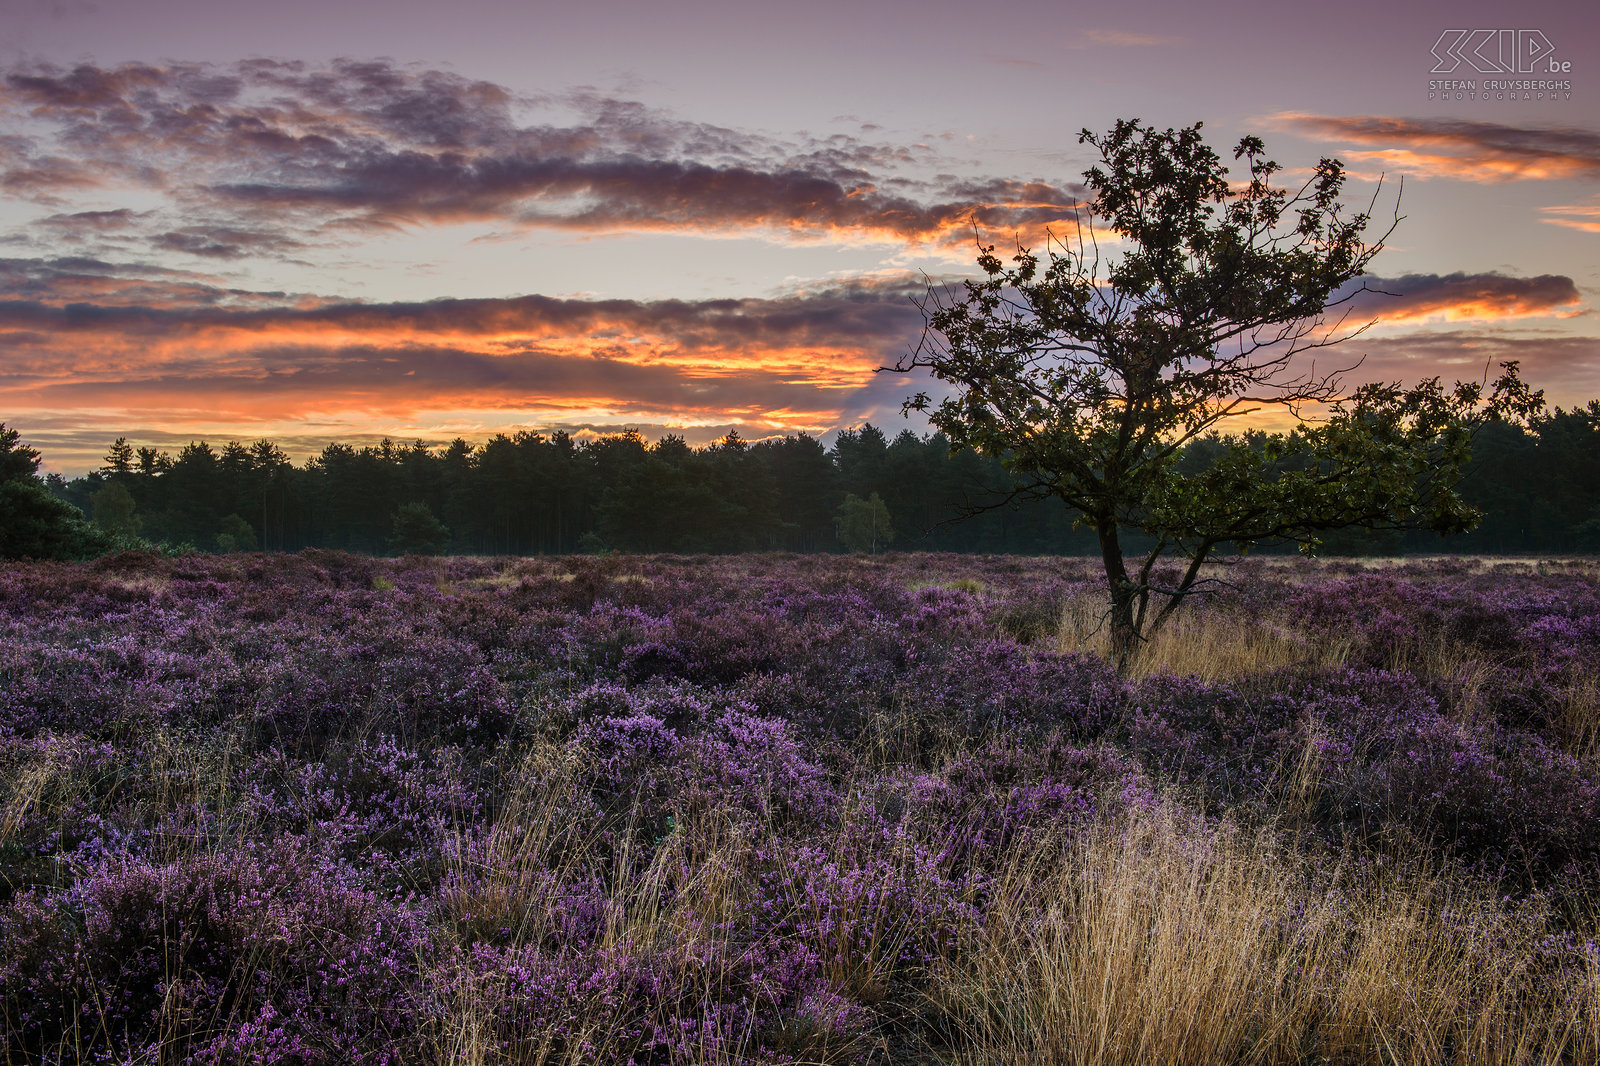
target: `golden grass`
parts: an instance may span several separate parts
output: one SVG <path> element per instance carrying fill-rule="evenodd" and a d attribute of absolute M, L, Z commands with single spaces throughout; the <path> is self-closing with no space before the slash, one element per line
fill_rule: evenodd
<path fill-rule="evenodd" d="M 1506 913 L 1492 895 L 1426 872 L 1361 879 L 1346 875 L 1317 878 L 1263 834 L 1198 828 L 1169 811 L 1155 810 L 1101 825 L 1061 855 L 1019 856 L 999 882 L 983 930 L 928 993 L 934 1007 L 954 1019 L 962 1036 L 955 1063 L 1030 1066 L 1089 1066 L 1337 1062 L 1539 1064 L 1581 1061 L 1600 1016 L 1593 961 L 1587 987 L 1561 987 L 1539 972 L 1536 942 L 1547 923 Z"/>
<path fill-rule="evenodd" d="M 137 742 L 143 757 L 139 774 L 114 782 L 118 794 L 132 791 L 131 802 L 146 811 L 149 824 L 160 826 L 155 840 L 160 854 L 169 861 L 214 848 L 221 833 L 239 839 L 250 832 L 230 790 L 230 764 L 239 757 L 243 738 L 236 734 L 213 735 L 197 742 L 163 731 Z M 78 741 L 59 739 L 33 752 L 12 751 L 16 765 L 0 765 L 0 848 L 9 845 L 27 821 L 57 822 L 66 817 L 68 808 L 90 796 L 97 803 L 111 803 L 106 781 L 88 775 L 78 763 L 83 753 Z M 208 811 L 214 818 L 166 822 L 161 817 L 166 811 Z"/>
<path fill-rule="evenodd" d="M 1291 617 L 1269 615 L 1247 617 L 1196 604 L 1182 607 L 1143 645 L 1126 672 L 1135 681 L 1157 674 L 1194 675 L 1208 682 L 1234 682 L 1280 669 L 1337 667 L 1350 660 L 1351 641 L 1325 635 L 1311 637 L 1299 630 Z M 1400 644 L 1381 664 L 1384 669 L 1443 685 L 1451 692 L 1450 713 L 1458 719 L 1471 720 L 1481 716 L 1510 671 L 1526 668 L 1523 662 L 1485 657 L 1481 651 L 1438 632 Z M 1563 749 L 1580 760 L 1600 759 L 1600 670 L 1574 670 L 1563 683 L 1551 725 Z M 1114 662 L 1104 600 L 1084 594 L 1069 601 L 1062 610 L 1053 644 L 1061 652 L 1086 652 Z M 1589 564 L 1586 560 L 1563 564 L 1576 568 Z"/>
<path fill-rule="evenodd" d="M 1135 680 L 1162 673 L 1194 675 L 1208 682 L 1228 682 L 1289 667 L 1327 668 L 1341 666 L 1351 657 L 1352 641 L 1324 634 L 1308 635 L 1287 615 L 1243 616 L 1197 604 L 1181 607 L 1142 645 L 1127 674 Z M 1411 673 L 1420 679 L 1449 683 L 1458 692 L 1457 708 L 1470 716 L 1512 663 L 1484 658 L 1481 652 L 1439 633 L 1400 645 L 1382 664 L 1386 670 Z M 1098 596 L 1078 596 L 1064 605 L 1055 635 L 1055 648 L 1063 652 L 1087 652 L 1113 662 L 1106 601 Z M 1569 693 L 1571 727 L 1579 737 L 1593 738 L 1600 727 L 1600 680 L 1578 683 Z M 1151 614 L 1161 606 L 1152 602 Z"/>
<path fill-rule="evenodd" d="M 1350 858 L 1330 872 L 1277 841 L 1271 826 L 1251 832 L 1162 808 L 1108 817 L 1069 840 L 1016 852 L 989 887 L 983 923 L 967 931 L 946 964 L 909 992 L 891 966 L 909 931 L 882 914 L 860 915 L 861 939 L 817 936 L 808 944 L 835 990 L 859 1003 L 909 999 L 955 1038 L 953 1050 L 940 1043 L 917 1061 L 958 1066 L 1115 1066 L 1126 1064 L 1547 1064 L 1600 1062 L 1600 925 L 1593 914 L 1560 921 L 1529 903 L 1517 909 L 1455 875 L 1427 869 L 1380 873 Z M 461 947 L 482 940 L 516 947 L 537 945 L 557 934 L 560 887 L 595 877 L 604 887 L 605 915 L 596 950 L 664 955 L 697 967 L 707 1003 L 726 990 L 727 962 L 762 869 L 800 880 L 807 871 L 772 850 L 772 833 L 726 809 L 679 812 L 659 840 L 661 812 L 638 805 L 613 828 L 616 847 L 597 842 L 583 766 L 569 748 L 547 742 L 505 770 L 504 798 L 487 827 L 457 827 L 440 890 L 440 937 Z M 564 1039 L 506 1024 L 513 996 L 504 976 L 471 969 L 459 952 L 442 979 L 432 1058 L 456 1066 L 502 1061 L 575 1064 L 626 1061 L 630 1051 L 600 992 Z M 1283 667 L 1338 665 L 1350 654 L 1342 641 L 1309 641 L 1285 618 L 1244 619 L 1194 604 L 1178 612 L 1135 665 L 1134 676 L 1171 672 L 1227 682 Z M 216 832 L 248 836 L 247 820 L 228 788 L 241 737 L 192 742 L 163 734 L 143 741 L 146 769 L 130 784 L 153 813 L 197 807 L 218 814 L 215 823 L 176 826 L 160 844 L 170 858 L 220 847 Z M 27 822 L 51 817 L 95 783 L 74 779 L 72 749 L 55 744 L 45 758 L 0 772 L 0 848 Z M 931 728 L 914 706 L 896 705 L 875 711 L 865 731 L 856 796 L 870 792 L 875 775 L 959 748 L 960 738 Z M 1467 714 L 1503 668 L 1441 638 L 1405 647 L 1385 665 L 1457 684 Z M 1564 747 L 1580 759 L 1600 756 L 1600 670 L 1571 680 L 1553 725 Z M 1110 653 L 1099 601 L 1086 597 L 1067 604 L 1054 640 L 1058 649 Z M 1293 825 L 1317 793 L 1319 747 L 1309 742 L 1282 795 L 1278 817 Z M 829 1045 L 802 1017 L 784 1038 L 805 1062 L 847 1061 L 866 1048 L 862 1042 Z M 1547 966 L 1539 942 L 1565 929 L 1585 948 L 1582 963 L 1558 979 Z M 687 1049 L 685 1063 L 734 1063 L 752 1057 L 756 1033 L 727 1045 Z M 917 859 L 910 835 L 885 848 L 887 876 L 903 875 Z M 831 850 L 845 862 L 854 828 L 846 818 Z"/>
<path fill-rule="evenodd" d="M 517 943 L 539 940 L 552 922 L 550 888 L 576 876 L 591 842 L 573 831 L 586 822 L 572 807 L 578 796 L 580 767 L 556 745 L 534 748 L 509 777 L 505 799 L 493 823 L 480 835 L 458 826 L 451 841 L 450 856 L 439 895 L 442 916 L 465 930 L 469 928 Z"/>
<path fill-rule="evenodd" d="M 1579 759 L 1590 759 L 1600 756 L 1600 670 L 1592 669 L 1573 678 L 1564 689 L 1554 725 L 1566 751 Z"/>
<path fill-rule="evenodd" d="M 1348 641 L 1311 639 L 1299 633 L 1289 621 L 1277 619 L 1243 619 L 1219 614 L 1198 605 L 1181 608 L 1142 646 L 1128 673 L 1136 679 L 1160 673 L 1198 676 L 1207 681 L 1229 681 L 1280 668 L 1305 665 L 1335 666 L 1344 662 L 1349 650 Z M 1086 651 L 1113 662 L 1109 622 L 1105 622 L 1106 606 L 1102 600 L 1084 595 L 1066 603 L 1056 634 L 1055 647 L 1062 652 Z"/>
<path fill-rule="evenodd" d="M 1279 842 L 1271 827 L 1249 831 L 1161 806 L 1108 816 L 1071 839 L 1044 840 L 1014 854 L 988 887 L 985 915 L 922 983 L 911 1006 L 940 1021 L 943 1037 L 914 1060 L 956 1066 L 1075 1066 L 1356 1063 L 1552 1065 L 1593 1061 L 1600 1051 L 1600 957 L 1594 950 L 1558 981 L 1540 947 L 1563 923 L 1533 904 L 1510 905 L 1457 875 L 1425 869 L 1388 872 L 1345 856 L 1326 868 Z M 728 959 L 762 868 L 786 873 L 765 826 L 716 809 L 676 817 L 664 836 L 652 842 L 644 809 L 636 806 L 610 850 L 573 834 L 570 804 L 580 798 L 581 766 L 554 745 L 529 757 L 480 848 L 462 848 L 441 895 L 448 926 L 466 942 L 494 927 L 516 944 L 535 945 L 553 931 L 552 887 L 596 875 L 605 885 L 605 916 L 595 950 L 680 958 L 700 973 L 708 1003 L 726 986 Z M 510 1062 L 578 1064 L 626 1060 L 626 1034 L 597 992 L 592 1012 L 574 1009 L 567 1038 L 506 1028 L 510 993 L 498 975 L 451 973 L 434 1038 L 437 1062 L 476 1066 L 511 1038 Z M 888 915 L 862 913 L 848 938 L 808 941 L 833 989 L 858 1004 L 906 996 L 892 968 L 909 931 Z M 850 1061 L 865 1045 L 818 1042 L 829 1027 L 795 1019 L 788 1049 L 810 1062 Z M 756 1045 L 753 1031 L 723 1045 L 688 1049 L 684 1063 L 733 1063 Z M 885 849 L 885 877 L 904 876 L 917 860 L 917 839 L 909 836 Z M 848 812 L 829 851 L 844 861 L 857 829 Z M 1572 929 L 1579 944 L 1600 935 L 1592 915 Z M 865 810 L 871 797 L 860 791 L 846 810 Z M 807 871 L 797 864 L 786 871 L 798 887 Z M 1307 763 L 1300 776 L 1313 782 L 1318 767 Z"/>
<path fill-rule="evenodd" d="M 919 579 L 908 582 L 906 587 L 911 593 L 931 588 L 938 588 L 954 591 L 961 591 L 976 595 L 982 594 L 987 586 L 980 580 L 972 577 L 963 577 L 952 579 Z"/>
<path fill-rule="evenodd" d="M 0 847 L 8 845 L 26 820 L 47 801 L 47 796 L 62 777 L 68 760 L 61 745 L 53 745 L 46 750 L 43 758 L 4 773 L 0 778 L 8 787 L 0 812 Z"/>
<path fill-rule="evenodd" d="M 459 589 L 472 591 L 481 590 L 503 590 L 516 588 L 524 582 L 546 580 L 562 583 L 572 582 L 579 577 L 579 572 L 538 566 L 536 562 L 531 565 L 519 564 L 488 576 L 459 579 L 452 583 L 438 582 L 435 587 L 444 594 L 452 594 Z M 639 585 L 648 584 L 653 580 L 649 575 L 633 572 L 619 572 L 603 575 L 608 582 L 624 585 Z"/>

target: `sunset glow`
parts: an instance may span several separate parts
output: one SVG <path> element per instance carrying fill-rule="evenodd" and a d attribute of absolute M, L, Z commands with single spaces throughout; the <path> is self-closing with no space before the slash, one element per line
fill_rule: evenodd
<path fill-rule="evenodd" d="M 929 383 L 877 372 L 918 342 L 925 289 L 970 274 L 978 243 L 1035 248 L 1088 233 L 1083 170 L 1095 161 L 1077 134 L 1134 115 L 1165 126 L 1202 121 L 1219 152 L 1254 131 L 1291 176 L 1335 155 L 1352 168 L 1351 203 L 1404 216 L 1345 323 L 1371 326 L 1347 351 L 1363 380 L 1457 374 L 1505 354 L 1568 406 L 1600 394 L 1600 345 L 1594 324 L 1600 95 L 1579 80 L 1569 99 L 1470 108 L 1424 98 L 1432 40 L 1458 14 L 1407 14 L 1379 43 L 1318 28 L 1329 55 L 1360 55 L 1371 68 L 1353 93 L 1350 72 L 1296 67 L 1264 105 L 1206 59 L 1225 40 L 1197 12 L 1159 2 L 1125 21 L 1041 8 L 1016 25 L 1021 43 L 970 51 L 966 35 L 932 33 L 941 13 L 814 11 L 823 24 L 851 17 L 852 75 L 813 60 L 814 26 L 786 15 L 691 36 L 640 8 L 636 20 L 576 11 L 539 22 L 524 8 L 481 0 L 425 17 L 358 3 L 337 18 L 294 0 L 275 13 L 173 0 L 102 11 L 24 0 L 0 84 L 0 421 L 20 427 L 55 471 L 91 470 L 114 436 L 168 447 L 192 438 L 281 440 L 302 456 L 330 440 L 482 438 L 513 429 L 681 433 L 697 444 L 735 428 L 748 437 L 800 432 L 821 436 L 868 419 L 898 432 L 901 400 Z M 1573 9 L 1543 29 L 1572 69 L 1597 70 L 1595 16 Z M 1289 18 L 1226 48 L 1276 57 L 1307 34 Z M 312 50 L 287 27 L 297 19 L 322 23 Z M 458 33 L 457 19 L 495 28 L 489 38 Z M 1102 255 L 1121 251 L 1101 225 Z"/>

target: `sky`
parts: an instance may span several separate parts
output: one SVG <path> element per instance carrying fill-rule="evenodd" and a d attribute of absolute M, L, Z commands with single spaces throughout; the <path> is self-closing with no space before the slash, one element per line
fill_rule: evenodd
<path fill-rule="evenodd" d="M 1554 405 L 1585 405 L 1600 388 L 1600 5 L 1348 2 L 1320 8 L 1275 3 L 878 2 L 587 2 L 352 0 L 0 0 L 0 418 L 45 455 L 45 469 L 72 475 L 94 469 L 115 437 L 174 450 L 193 440 L 275 440 L 300 460 L 333 442 L 481 440 L 510 431 L 676 433 L 701 444 L 734 429 L 747 439 L 873 424 L 898 433 L 903 400 L 928 382 L 881 371 L 918 342 L 926 286 L 972 274 L 978 239 L 1005 249 L 1069 232 L 1095 152 L 1077 137 L 1134 117 L 1162 129 L 1199 123 L 1218 154 L 1256 133 L 1291 182 L 1330 156 L 1348 167 L 1347 200 L 1400 221 L 1371 267 L 1372 285 L 1396 295 L 1360 306 L 1372 327 L 1336 351 L 1358 380 L 1480 379 L 1487 365 L 1514 358 Z"/>

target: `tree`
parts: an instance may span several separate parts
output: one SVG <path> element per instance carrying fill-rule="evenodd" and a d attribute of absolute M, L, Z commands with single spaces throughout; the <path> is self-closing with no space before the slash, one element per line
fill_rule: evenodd
<path fill-rule="evenodd" d="M 285 518 L 293 472 L 292 464 L 286 454 L 273 442 L 263 439 L 252 444 L 250 468 L 253 483 L 250 488 L 250 499 L 246 508 L 252 515 L 259 509 L 262 548 L 283 550 L 285 539 Z"/>
<path fill-rule="evenodd" d="M 836 487 L 840 473 L 821 443 L 807 434 L 762 440 L 750 450 L 766 464 L 768 481 L 779 488 L 775 509 L 776 521 L 783 537 L 794 550 L 818 551 L 833 535 L 832 517 L 838 495 Z"/>
<path fill-rule="evenodd" d="M 219 521 L 220 530 L 216 537 L 217 550 L 224 554 L 255 551 L 257 547 L 257 537 L 254 529 L 249 522 L 237 514 L 229 514 Z"/>
<path fill-rule="evenodd" d="M 41 461 L 41 456 L 37 450 L 20 443 L 20 431 L 13 429 L 7 429 L 4 423 L 0 421 L 0 483 L 26 478 L 33 479 Z"/>
<path fill-rule="evenodd" d="M 109 448 L 101 471 L 107 475 L 118 474 L 130 474 L 134 468 L 134 461 L 135 455 L 134 448 L 127 441 L 125 437 L 118 437 Z"/>
<path fill-rule="evenodd" d="M 211 542 L 219 528 L 220 519 L 223 515 L 222 485 L 216 452 L 204 441 L 190 443 L 182 448 L 171 467 L 162 477 L 167 506 L 165 535 L 173 541 L 185 541 L 200 545 Z"/>
<path fill-rule="evenodd" d="M 142 446 L 137 449 L 136 454 L 137 467 L 140 473 L 148 477 L 154 477 L 169 471 L 173 465 L 173 460 L 169 454 L 147 446 Z"/>
<path fill-rule="evenodd" d="M 433 513 L 425 502 L 413 501 L 402 505 L 395 514 L 390 544 L 397 551 L 403 554 L 417 554 L 436 555 L 443 551 L 450 538 L 450 531 Z"/>
<path fill-rule="evenodd" d="M 91 511 L 94 524 L 108 534 L 132 536 L 138 534 L 141 523 L 136 511 L 136 502 L 123 481 L 110 481 L 90 497 Z"/>
<path fill-rule="evenodd" d="M 0 559 L 28 558 L 43 559 L 85 558 L 110 549 L 111 541 L 101 531 L 90 525 L 76 507 L 53 496 L 35 474 L 41 461 L 39 452 L 20 443 L 20 432 L 0 424 Z"/>
<path fill-rule="evenodd" d="M 887 507 L 879 494 L 874 491 L 866 501 L 853 494 L 847 495 L 839 508 L 835 519 L 838 537 L 850 551 L 875 553 L 879 546 L 891 543 L 894 536 Z"/>
<path fill-rule="evenodd" d="M 1084 173 L 1092 198 L 1080 211 L 1073 243 L 1051 242 L 1046 262 L 1020 246 L 1008 265 L 980 243 L 981 278 L 958 289 L 929 287 L 922 341 L 893 370 L 925 369 L 952 389 L 937 405 L 921 392 L 904 406 L 927 413 L 953 444 L 1001 457 L 1020 481 L 1017 493 L 1063 499 L 1095 531 L 1107 581 L 1112 645 L 1119 669 L 1188 596 L 1208 587 L 1200 568 L 1218 545 L 1288 539 L 1314 550 L 1320 532 L 1355 525 L 1461 531 L 1477 516 L 1454 492 L 1475 426 L 1488 419 L 1525 417 L 1542 405 L 1509 363 L 1490 395 L 1478 384 L 1367 385 L 1347 395 L 1339 371 L 1323 372 L 1304 355 L 1358 335 L 1366 327 L 1346 328 L 1349 301 L 1368 288 L 1358 281 L 1392 229 L 1368 242 L 1371 207 L 1352 213 L 1339 200 L 1346 176 L 1339 160 L 1323 159 L 1299 190 L 1280 189 L 1260 138 L 1246 136 L 1233 151 L 1249 173 L 1238 185 L 1195 127 L 1163 131 L 1122 120 L 1105 136 L 1081 132 L 1102 161 Z M 1317 403 L 1330 405 L 1324 419 L 1252 440 L 1224 434 L 1216 460 L 1196 475 L 1178 468 L 1185 447 L 1255 411 L 1272 410 L 1295 417 Z M 1101 262 L 1096 219 L 1124 244 L 1120 260 Z M 1175 552 L 1188 560 L 1181 572 L 1158 585 L 1157 563 Z M 1124 536 L 1142 534 L 1139 556 L 1125 559 Z"/>
<path fill-rule="evenodd" d="M 843 429 L 837 435 L 833 451 L 834 460 L 839 470 L 839 479 L 845 491 L 865 498 L 871 493 L 885 489 L 888 442 L 884 433 L 870 423 L 865 423 L 858 429 Z"/>

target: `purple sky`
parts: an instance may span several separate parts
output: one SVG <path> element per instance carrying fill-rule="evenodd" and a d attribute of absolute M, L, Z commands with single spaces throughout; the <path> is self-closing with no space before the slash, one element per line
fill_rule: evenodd
<path fill-rule="evenodd" d="M 482 438 L 504 429 L 635 427 L 707 440 L 733 426 L 749 437 L 801 430 L 819 434 L 868 419 L 897 430 L 909 382 L 874 372 L 916 339 L 921 276 L 959 276 L 972 265 L 971 219 L 998 244 L 1061 227 L 1089 159 L 1076 135 L 1132 116 L 1166 127 L 1202 121 L 1218 150 L 1255 131 L 1290 174 L 1335 154 L 1352 169 L 1351 199 L 1405 182 L 1401 224 L 1373 271 L 1402 296 L 1373 309 L 1380 323 L 1350 348 L 1368 378 L 1478 377 L 1485 361 L 1519 357 L 1530 380 L 1567 406 L 1600 397 L 1600 18 L 1591 4 L 1550 5 L 1508 16 L 1502 4 L 1346 4 L 1320 11 L 1277 4 L 1027 3 L 602 4 L 302 2 L 4 0 L 0 96 L 0 417 L 69 474 L 92 468 L 113 436 L 151 444 L 272 437 L 304 456 L 329 440 Z M 1500 37 L 1445 75 L 1429 50 L 1507 24 L 1537 33 L 1538 73 L 1479 73 Z M 1560 79 L 1571 86 L 1541 98 L 1429 98 L 1429 80 Z"/>

